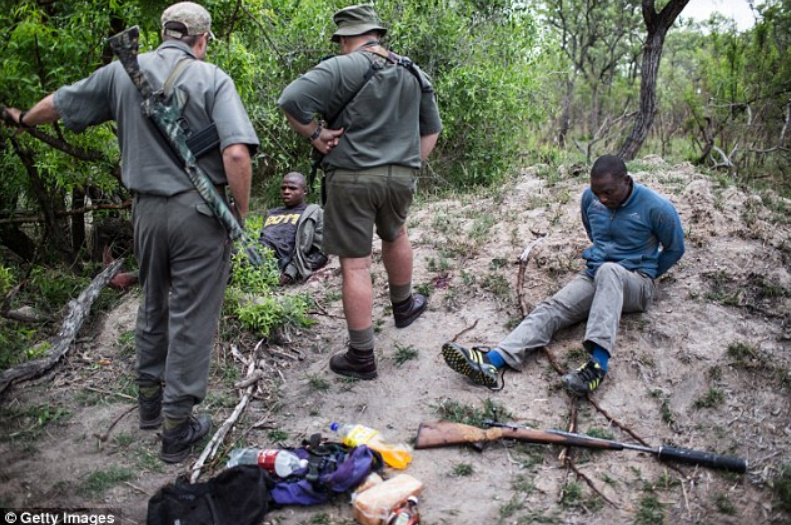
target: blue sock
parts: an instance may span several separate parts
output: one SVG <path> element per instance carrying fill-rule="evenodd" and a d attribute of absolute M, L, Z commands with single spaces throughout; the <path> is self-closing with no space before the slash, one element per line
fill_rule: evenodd
<path fill-rule="evenodd" d="M 597 360 L 602 369 L 605 373 L 607 372 L 608 362 L 610 355 L 608 351 L 598 345 L 594 345 L 593 355 L 592 353 L 593 358 Z"/>
<path fill-rule="evenodd" d="M 497 350 L 493 350 L 486 353 L 485 355 L 489 362 L 498 369 L 504 367 L 506 363 L 503 357 Z"/>

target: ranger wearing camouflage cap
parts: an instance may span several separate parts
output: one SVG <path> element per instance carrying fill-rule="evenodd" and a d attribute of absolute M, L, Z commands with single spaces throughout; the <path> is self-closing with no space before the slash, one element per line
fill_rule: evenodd
<path fill-rule="evenodd" d="M 210 362 L 229 269 L 230 244 L 226 230 L 214 216 L 151 120 L 143 114 L 140 94 L 119 61 L 113 61 L 87 77 L 42 99 L 27 113 L 10 107 L 7 114 L 23 128 L 62 120 L 74 132 L 112 120 L 118 123 L 118 137 L 122 153 L 122 181 L 133 194 L 134 251 L 139 265 L 139 277 L 143 292 L 138 312 L 135 337 L 140 429 L 149 430 L 163 427 L 160 459 L 171 464 L 185 460 L 192 445 L 202 440 L 212 427 L 210 417 L 193 415 L 193 408 L 206 397 Z M 219 68 L 203 61 L 212 35 L 210 14 L 198 4 L 183 1 L 170 7 L 161 15 L 163 43 L 154 51 L 138 55 L 139 66 L 155 90 L 164 85 L 178 63 L 180 67 L 172 87 L 187 94 L 183 115 L 191 130 L 197 132 L 215 125 L 220 144 L 200 158 L 198 162 L 224 200 L 229 185 L 238 215 L 243 219 L 248 209 L 252 173 L 251 160 L 259 142 L 231 78 Z"/>

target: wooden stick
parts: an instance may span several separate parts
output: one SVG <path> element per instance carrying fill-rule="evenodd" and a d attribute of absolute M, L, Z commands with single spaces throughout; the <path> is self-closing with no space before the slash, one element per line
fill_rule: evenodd
<path fill-rule="evenodd" d="M 518 259 L 519 265 L 516 288 L 517 294 L 517 300 L 521 315 L 523 318 L 527 316 L 530 310 L 524 302 L 523 295 L 523 286 L 524 276 L 528 264 L 530 252 L 536 246 L 546 238 L 548 234 L 544 233 L 528 244 Z"/>
<path fill-rule="evenodd" d="M 190 483 L 195 483 L 200 476 L 202 468 L 207 458 L 213 459 L 227 434 L 243 412 L 248 404 L 256 384 L 252 383 L 247 388 L 244 394 L 232 413 L 215 433 L 210 441 L 206 446 L 200 456 L 191 469 Z M 256 356 L 260 347 L 264 340 L 262 339 L 257 344 L 249 361 L 246 377 L 252 376 L 256 370 L 255 366 L 257 361 Z M 239 353 L 234 344 L 231 351 L 235 355 Z"/>
<path fill-rule="evenodd" d="M 473 329 L 477 326 L 479 319 L 476 319 L 474 323 L 470 326 L 466 328 L 465 328 L 454 336 L 451 340 L 451 342 L 455 342 L 460 336 L 469 331 Z"/>
<path fill-rule="evenodd" d="M 111 424 L 105 433 L 100 435 L 98 433 L 93 435 L 102 442 L 106 442 L 110 434 L 113 429 L 121 419 L 134 410 L 138 408 L 138 405 L 133 405 L 117 417 Z"/>

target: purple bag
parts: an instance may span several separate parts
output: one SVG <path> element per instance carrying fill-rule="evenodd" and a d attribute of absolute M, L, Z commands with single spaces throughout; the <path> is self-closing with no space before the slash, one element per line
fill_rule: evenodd
<path fill-rule="evenodd" d="M 363 445 L 358 446 L 352 449 L 344 445 L 325 442 L 290 450 L 302 459 L 308 459 L 308 467 L 295 472 L 295 474 L 284 480 L 277 481 L 270 491 L 270 496 L 274 505 L 278 506 L 293 505 L 309 506 L 327 502 L 335 494 L 349 492 L 362 483 L 371 472 L 383 470 L 383 462 L 380 454 Z M 313 437 L 311 441 L 319 441 Z"/>

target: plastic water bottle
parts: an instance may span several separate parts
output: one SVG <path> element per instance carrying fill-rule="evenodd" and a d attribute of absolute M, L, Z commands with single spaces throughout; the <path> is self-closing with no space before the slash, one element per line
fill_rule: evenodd
<path fill-rule="evenodd" d="M 405 444 L 392 444 L 387 442 L 377 430 L 358 424 L 340 424 L 334 421 L 330 427 L 331 430 L 338 433 L 341 437 L 341 441 L 346 445 L 352 447 L 358 446 L 363 444 L 380 453 L 385 463 L 390 466 L 397 469 L 404 469 L 412 461 L 411 450 L 409 446 Z"/>
<path fill-rule="evenodd" d="M 300 459 L 297 455 L 287 450 L 271 449 L 244 448 L 231 451 L 227 465 L 228 468 L 240 465 L 258 465 L 265 470 L 281 478 L 286 478 L 296 471 L 307 467 L 308 461 L 304 459 Z"/>
<path fill-rule="evenodd" d="M 415 496 L 410 496 L 404 504 L 393 512 L 391 514 L 388 518 L 387 525 L 418 525 L 420 522 L 419 514 L 417 506 L 418 504 L 418 498 Z"/>

